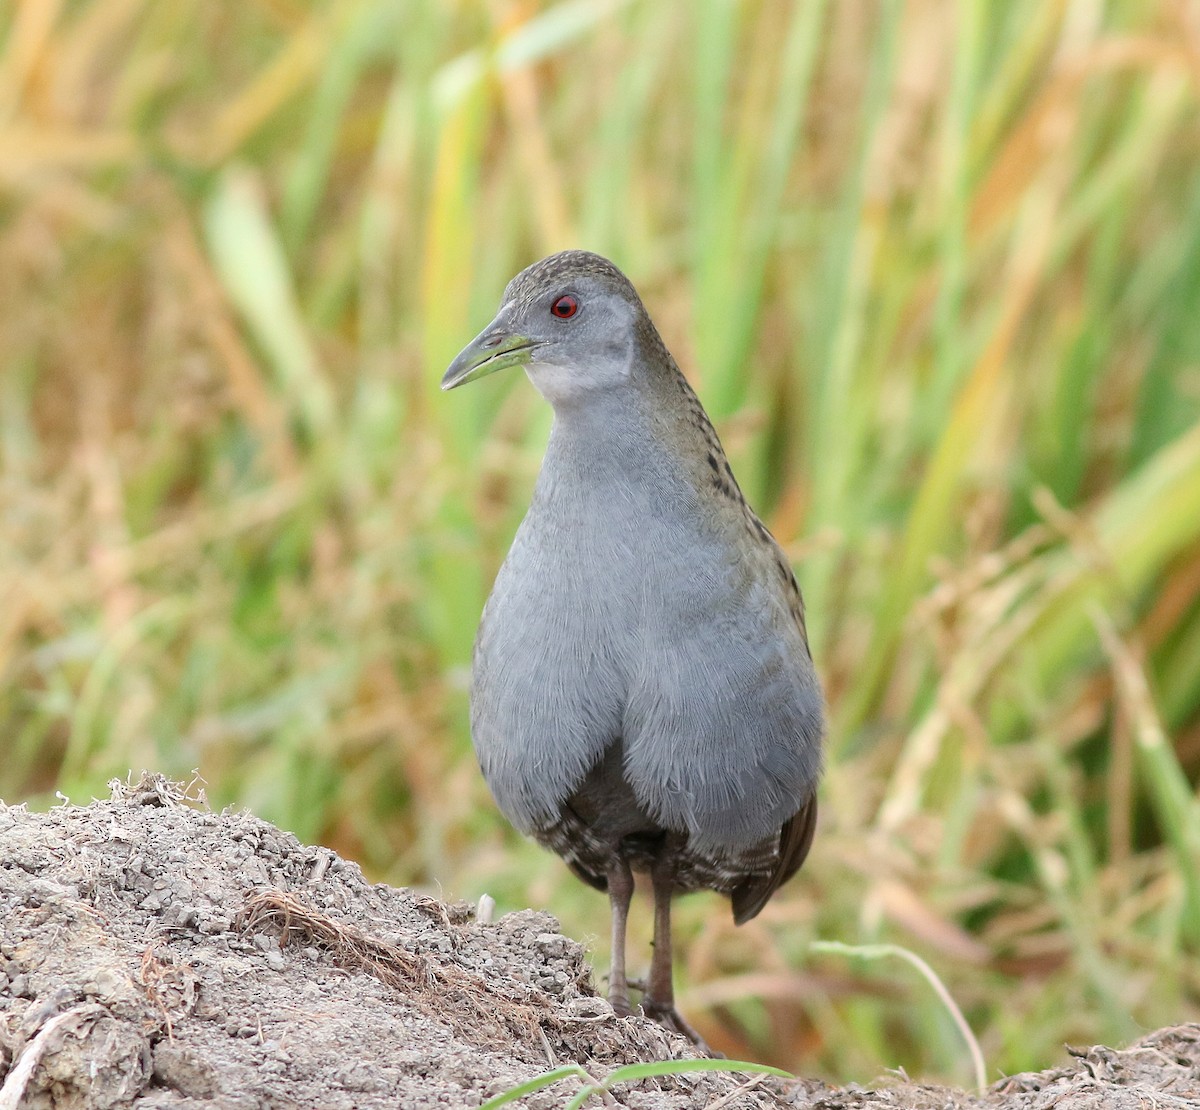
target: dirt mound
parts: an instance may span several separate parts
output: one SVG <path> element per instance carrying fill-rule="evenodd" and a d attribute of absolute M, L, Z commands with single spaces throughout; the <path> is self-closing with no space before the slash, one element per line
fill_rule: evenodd
<path fill-rule="evenodd" d="M 596 1079 L 629 1062 L 694 1056 L 689 1045 L 642 1018 L 618 1019 L 593 989 L 581 947 L 561 935 L 553 917 L 528 910 L 479 924 L 470 910 L 365 881 L 357 867 L 243 812 L 214 813 L 159 776 L 146 776 L 134 786 L 115 784 L 112 800 L 38 814 L 0 804 L 0 1107 L 272 1108 L 469 1107 L 555 1066 L 576 1062 Z M 927 1107 L 1200 1106 L 1200 1026 L 1164 1031 L 1123 1052 L 1095 1048 L 1060 1071 L 1011 1078 L 976 1100 L 960 1092 L 898 1084 L 872 1092 L 714 1073 L 642 1081 L 614 1088 L 621 1105 L 652 1108 L 710 1106 Z M 526 1101 L 536 1107 L 561 1106 L 580 1085 L 571 1079 Z"/>

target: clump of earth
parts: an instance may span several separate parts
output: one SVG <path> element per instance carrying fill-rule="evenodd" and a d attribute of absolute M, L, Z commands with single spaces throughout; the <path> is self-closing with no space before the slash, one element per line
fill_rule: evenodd
<path fill-rule="evenodd" d="M 0 804 L 0 1110 L 131 1107 L 141 1110 L 225 1110 L 472 1107 L 552 1069 L 575 1064 L 576 1074 L 528 1096 L 520 1106 L 562 1107 L 586 1084 L 636 1062 L 696 1058 L 692 1045 L 640 1016 L 618 1018 L 594 988 L 581 946 L 562 935 L 551 915 L 527 910 L 480 922 L 470 906 L 448 905 L 407 890 L 367 883 L 357 866 L 241 811 L 214 812 L 176 783 L 148 773 L 135 783 L 113 783 L 111 799 L 39 813 Z M 952 1108 L 1200 1108 L 1200 1024 L 1161 1030 L 1122 1050 L 1094 1047 L 1069 1055 L 1060 1069 L 1008 1078 L 980 1095 L 886 1079 L 878 1089 L 832 1088 L 819 1082 L 711 1072 L 621 1082 L 589 1101 L 656 1110 L 687 1107 Z"/>

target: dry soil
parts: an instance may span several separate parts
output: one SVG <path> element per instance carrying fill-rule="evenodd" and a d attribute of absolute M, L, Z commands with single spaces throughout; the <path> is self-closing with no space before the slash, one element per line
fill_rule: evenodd
<path fill-rule="evenodd" d="M 471 1107 L 555 1066 L 576 1063 L 598 1081 L 624 1063 L 694 1056 L 691 1046 L 640 1017 L 618 1018 L 594 990 L 583 952 L 546 913 L 522 911 L 480 924 L 469 909 L 365 881 L 357 866 L 240 811 L 214 812 L 160 776 L 145 775 L 136 784 L 114 784 L 112 799 L 36 813 L 0 804 L 0 1107 L 176 1109 Z M 1008 1078 L 981 1095 L 891 1081 L 874 1090 L 711 1073 L 619 1084 L 608 1103 L 657 1110 L 676 1107 L 1011 1108 L 1200 1108 L 1200 1025 L 1163 1030 L 1123 1050 L 1096 1047 L 1072 1054 L 1058 1070 Z M 566 1105 L 583 1081 L 569 1078 L 521 1103 L 539 1109 Z"/>

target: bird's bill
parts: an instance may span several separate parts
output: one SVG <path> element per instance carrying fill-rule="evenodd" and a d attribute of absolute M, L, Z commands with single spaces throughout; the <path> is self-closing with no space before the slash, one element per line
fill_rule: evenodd
<path fill-rule="evenodd" d="M 450 365 L 441 382 L 441 390 L 449 390 L 502 369 L 528 365 L 535 341 L 520 335 L 504 335 L 496 342 L 496 332 L 489 328 L 463 349 Z"/>

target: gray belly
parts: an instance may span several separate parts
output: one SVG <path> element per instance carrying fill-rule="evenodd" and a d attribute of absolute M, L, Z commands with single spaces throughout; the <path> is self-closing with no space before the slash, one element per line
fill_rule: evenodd
<path fill-rule="evenodd" d="M 473 668 L 472 735 L 483 773 L 502 811 L 519 830 L 559 849 L 572 845 L 579 872 L 599 881 L 618 845 L 635 866 L 647 866 L 656 836 L 687 845 L 680 859 L 681 889 L 701 886 L 724 889 L 733 876 L 772 867 L 783 826 L 812 799 L 820 769 L 821 696 L 801 628 L 769 554 L 732 550 L 706 520 L 654 504 L 627 504 L 611 498 L 544 511 L 536 503 L 521 526 L 481 620 Z"/>

